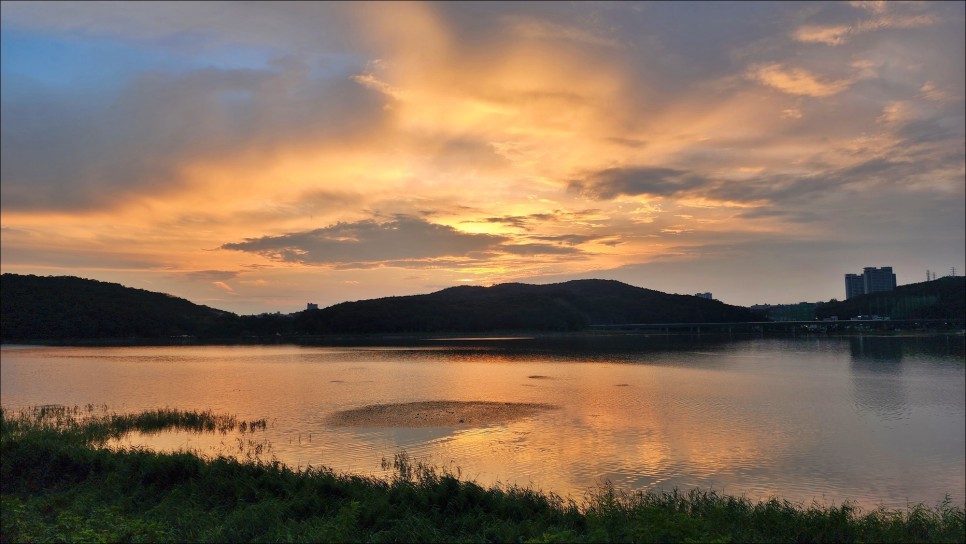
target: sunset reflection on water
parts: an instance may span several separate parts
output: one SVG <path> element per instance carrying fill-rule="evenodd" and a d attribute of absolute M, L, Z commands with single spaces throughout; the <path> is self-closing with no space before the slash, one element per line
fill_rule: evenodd
<path fill-rule="evenodd" d="M 166 450 L 191 449 L 207 455 L 248 455 L 260 443 L 262 459 L 274 457 L 294 467 L 326 465 L 338 472 L 384 475 L 380 460 L 404 450 L 414 459 L 456 471 L 483 484 L 503 483 L 528 486 L 580 499 L 587 490 L 607 482 L 622 490 L 710 488 L 755 499 L 778 495 L 794 501 L 839 502 L 848 498 L 866 506 L 934 503 L 946 494 L 962 503 L 966 478 L 963 339 L 834 338 L 728 341 L 695 338 L 684 341 L 646 337 L 548 339 L 415 341 L 415 345 L 332 347 L 268 346 L 206 346 L 111 348 L 2 348 L 2 402 L 5 409 L 37 404 L 106 405 L 118 412 L 164 407 L 231 413 L 242 419 L 267 418 L 269 429 L 243 435 L 172 433 L 150 436 L 132 435 L 124 442 Z M 560 408 L 506 424 L 449 428 L 332 428 L 324 422 L 333 412 L 371 404 L 416 402 L 429 400 L 553 403 Z"/>

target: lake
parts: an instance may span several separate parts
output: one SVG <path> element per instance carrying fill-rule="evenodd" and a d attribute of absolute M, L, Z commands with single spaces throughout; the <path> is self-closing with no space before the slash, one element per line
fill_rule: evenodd
<path fill-rule="evenodd" d="M 920 502 L 933 506 L 948 493 L 956 505 L 966 501 L 966 377 L 963 336 L 880 336 L 731 339 L 700 336 L 604 335 L 490 339 L 390 339 L 347 346 L 299 346 L 39 347 L 6 345 L 0 348 L 0 398 L 5 409 L 47 404 L 106 406 L 119 413 L 159 407 L 206 410 L 270 422 L 267 430 L 241 435 L 174 433 L 131 437 L 125 442 L 169 450 L 187 448 L 206 454 L 234 454 L 255 443 L 291 467 L 326 466 L 338 472 L 384 475 L 380 462 L 403 450 L 413 459 L 448 468 L 482 484 L 516 484 L 581 499 L 586 491 L 609 481 L 617 490 L 702 488 L 756 499 L 778 496 L 797 502 L 839 503 L 847 498 L 864 507 L 903 507 Z M 333 412 L 367 405 L 429 400 L 549 403 L 558 407 L 511 423 L 469 427 L 429 428 L 343 428 L 326 423 Z"/>

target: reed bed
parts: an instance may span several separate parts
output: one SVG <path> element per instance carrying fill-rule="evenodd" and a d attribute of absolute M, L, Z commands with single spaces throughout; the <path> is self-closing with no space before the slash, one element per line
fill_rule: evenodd
<path fill-rule="evenodd" d="M 61 407 L 42 407 L 10 414 L 0 410 L 1 541 L 246 542 L 894 542 L 963 542 L 966 538 L 964 508 L 947 499 L 932 507 L 918 504 L 902 510 L 877 509 L 866 513 L 854 505 L 798 505 L 780 499 L 758 502 L 708 491 L 619 493 L 608 485 L 588 492 L 581 502 L 526 488 L 500 486 L 485 488 L 456 474 L 412 461 L 403 453 L 383 462 L 394 474 L 386 479 L 337 474 L 323 466 L 294 470 L 274 460 L 242 462 L 225 456 L 205 460 L 189 452 L 160 453 L 138 449 L 117 450 L 101 447 L 107 437 L 134 430 L 145 432 L 177 428 L 219 433 L 241 428 L 241 423 L 229 416 L 166 409 L 125 416 L 88 414 Z"/>
<path fill-rule="evenodd" d="M 211 411 L 188 411 L 166 408 L 153 409 L 131 414 L 118 414 L 109 411 L 106 406 L 98 407 L 91 405 L 84 406 L 43 405 L 24 408 L 14 413 L 3 412 L 4 431 L 14 437 L 22 433 L 35 433 L 39 431 L 64 435 L 64 439 L 75 439 L 98 445 L 133 431 L 145 433 L 158 433 L 171 430 L 179 430 L 195 432 L 218 432 L 224 434 L 237 430 L 243 433 L 267 429 L 267 419 L 240 421 L 234 416 L 215 414 Z"/>

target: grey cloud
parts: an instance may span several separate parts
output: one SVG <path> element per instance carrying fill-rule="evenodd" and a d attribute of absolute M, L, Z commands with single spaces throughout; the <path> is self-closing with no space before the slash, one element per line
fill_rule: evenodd
<path fill-rule="evenodd" d="M 890 158 L 877 157 L 846 168 L 828 171 L 825 175 L 831 183 L 843 188 L 851 186 L 862 188 L 876 184 L 878 192 L 894 188 L 906 188 L 913 182 L 925 179 L 934 183 L 949 177 L 949 171 L 962 171 L 963 153 L 937 154 L 920 151 L 910 153 L 911 156 L 903 156 L 904 151 L 897 150 Z M 960 173 L 955 175 L 961 182 L 962 177 Z"/>
<path fill-rule="evenodd" d="M 727 201 L 742 202 L 752 202 L 767 201 L 773 203 L 783 202 L 789 203 L 816 193 L 822 193 L 827 194 L 835 191 L 845 183 L 842 179 L 819 175 L 801 176 L 779 175 L 771 175 L 740 181 L 720 182 L 711 187 L 704 194 L 710 197 Z"/>
<path fill-rule="evenodd" d="M 624 146 L 630 148 L 636 149 L 645 147 L 648 143 L 647 141 L 633 138 L 619 137 L 609 137 L 605 139 L 606 141 Z"/>
<path fill-rule="evenodd" d="M 391 261 L 465 256 L 473 252 L 492 250 L 508 239 L 504 237 L 484 234 L 472 234 L 459 232 L 451 227 L 432 223 L 410 216 L 397 216 L 394 220 L 383 223 L 367 220 L 351 223 L 340 223 L 311 231 L 247 239 L 242 242 L 225 244 L 220 248 L 260 254 L 274 260 L 307 264 L 372 263 Z"/>
<path fill-rule="evenodd" d="M 463 223 L 479 223 L 502 224 L 528 231 L 533 230 L 533 222 L 541 222 L 554 221 L 558 219 L 557 213 L 537 213 L 528 215 L 514 216 L 507 216 L 489 217 L 476 221 L 471 220 L 467 221 L 463 221 Z"/>
<path fill-rule="evenodd" d="M 786 219 L 793 222 L 800 223 L 810 223 L 822 220 L 822 217 L 817 213 L 805 211 L 795 211 L 779 210 L 770 208 L 762 207 L 739 213 L 736 217 L 747 219 L 768 218 L 775 218 Z"/>
<path fill-rule="evenodd" d="M 914 120 L 903 124 L 897 131 L 897 135 L 909 143 L 922 144 L 936 144 L 946 142 L 952 143 L 956 140 L 962 140 L 966 131 L 966 116 L 963 111 L 964 104 L 961 102 L 953 107 L 949 108 L 942 112 L 942 115 L 931 118 Z"/>
<path fill-rule="evenodd" d="M 503 224 L 517 228 L 527 230 L 531 230 L 530 222 L 526 216 L 505 216 L 501 217 L 492 217 L 482 220 L 487 223 Z"/>
<path fill-rule="evenodd" d="M 385 264 L 382 262 L 349 262 L 345 263 L 338 263 L 331 266 L 335 270 L 369 270 L 379 268 Z"/>
<path fill-rule="evenodd" d="M 578 234 L 568 234 L 566 235 L 557 235 L 535 236 L 530 237 L 533 239 L 556 243 L 566 244 L 572 246 L 577 245 L 591 241 L 598 240 L 606 236 L 576 235 Z"/>
<path fill-rule="evenodd" d="M 184 273 L 183 275 L 191 279 L 206 281 L 224 281 L 236 278 L 241 274 L 237 271 L 209 270 L 202 270 Z"/>
<path fill-rule="evenodd" d="M 482 261 L 475 257 L 469 256 L 466 258 L 437 258 L 415 259 L 403 259 L 374 262 L 362 262 L 340 263 L 333 266 L 333 270 L 367 270 L 386 267 L 412 269 L 416 270 L 421 269 L 460 268 L 470 266 L 478 266 Z"/>
<path fill-rule="evenodd" d="M 690 172 L 668 168 L 652 167 L 632 167 L 630 168 L 610 168 L 593 173 L 585 180 L 575 180 L 570 183 L 568 189 L 594 199 L 611 199 L 624 195 L 628 196 L 641 195 L 669 196 L 689 191 L 709 184 L 709 180 Z"/>
<path fill-rule="evenodd" d="M 851 155 L 857 162 L 845 167 L 833 167 L 816 157 L 804 166 L 813 173 L 807 176 L 766 176 L 730 186 L 720 185 L 714 189 L 714 194 L 729 196 L 739 200 L 760 198 L 789 204 L 820 195 L 828 196 L 840 193 L 851 194 L 874 186 L 877 192 L 902 190 L 903 195 L 895 194 L 896 201 L 908 201 L 912 196 L 908 191 L 909 186 L 918 181 L 916 191 L 944 193 L 953 181 L 950 176 L 960 177 L 964 157 L 963 150 L 966 139 L 964 128 L 964 106 L 961 101 L 941 106 L 929 106 L 935 109 L 919 109 L 913 118 L 888 123 L 880 134 L 895 142 L 887 148 L 870 147 L 835 149 L 835 153 Z"/>
<path fill-rule="evenodd" d="M 581 251 L 573 247 L 547 244 L 508 244 L 501 246 L 501 250 L 514 255 L 570 255 L 582 253 Z"/>
<path fill-rule="evenodd" d="M 698 196 L 733 202 L 763 202 L 791 207 L 781 212 L 755 210 L 737 215 L 745 218 L 781 215 L 797 222 L 811 222 L 817 220 L 813 205 L 816 198 L 828 199 L 877 186 L 877 191 L 905 189 L 915 180 L 948 178 L 950 172 L 961 170 L 963 132 L 962 127 L 939 118 L 905 123 L 899 130 L 900 141 L 884 155 L 877 153 L 866 160 L 841 168 L 835 168 L 816 160 L 808 166 L 811 171 L 808 175 L 769 174 L 742 180 L 731 180 L 707 177 L 696 171 L 659 167 L 630 167 L 605 169 L 570 182 L 568 190 L 596 200 L 614 199 L 620 196 L 650 195 L 655 196 Z M 935 140 L 940 141 L 948 145 L 933 145 Z M 918 190 L 931 191 L 926 185 Z"/>
<path fill-rule="evenodd" d="M 882 157 L 877 157 L 846 168 L 840 169 L 835 172 L 837 178 L 846 180 L 851 179 L 874 180 L 885 178 L 899 178 L 919 172 L 922 165 L 917 165 Z"/>
<path fill-rule="evenodd" d="M 588 237 L 571 236 L 545 237 L 571 245 L 536 243 L 512 243 L 509 237 L 495 235 L 464 233 L 447 226 L 432 223 L 412 216 L 398 215 L 392 220 L 381 223 L 371 220 L 337 224 L 311 231 L 247 239 L 242 242 L 223 244 L 220 249 L 242 251 L 261 255 L 273 260 L 311 265 L 327 265 L 339 270 L 376 268 L 384 266 L 415 268 L 458 267 L 476 264 L 503 255 L 531 256 L 538 255 L 580 255 L 582 251 L 572 246 Z"/>
<path fill-rule="evenodd" d="M 17 82 L 4 82 L 0 131 L 0 171 L 3 209 L 85 209 L 105 207 L 141 192 L 160 193 L 179 185 L 180 170 L 187 161 L 220 159 L 255 150 L 264 152 L 321 141 L 339 143 L 376 133 L 389 114 L 383 110 L 384 97 L 345 78 L 314 78 L 295 63 L 278 63 L 277 68 L 261 70 L 225 70 L 210 68 L 179 75 L 145 74 L 125 88 L 119 97 L 49 92 Z"/>

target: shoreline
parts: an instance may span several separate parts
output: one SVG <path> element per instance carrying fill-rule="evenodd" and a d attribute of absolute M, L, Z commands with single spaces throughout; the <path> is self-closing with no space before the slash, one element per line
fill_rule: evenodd
<path fill-rule="evenodd" d="M 577 331 L 496 331 L 484 333 L 462 332 L 438 333 L 372 333 L 352 335 L 346 334 L 329 335 L 229 338 L 183 337 L 158 338 L 93 338 L 51 339 L 20 339 L 0 342 L 0 347 L 133 347 L 268 345 L 349 346 L 358 343 L 365 345 L 395 345 L 399 342 L 493 342 L 562 338 L 639 337 L 670 338 L 725 338 L 732 339 L 822 337 L 924 337 L 941 336 L 964 337 L 964 330 L 957 328 L 932 330 L 908 329 L 881 330 L 877 329 L 824 331 L 791 329 L 781 330 L 727 332 L 727 330 L 673 331 L 650 329 L 589 329 Z M 772 327 L 783 327 L 782 322 L 773 322 Z M 739 322 L 735 327 L 749 325 Z M 816 322 L 816 326 L 823 326 L 822 322 Z"/>
<path fill-rule="evenodd" d="M 777 496 L 761 500 L 700 489 L 624 493 L 607 484 L 587 491 L 582 501 L 517 486 L 483 486 L 448 471 L 414 461 L 399 452 L 392 461 L 384 460 L 385 479 L 340 474 L 324 467 L 295 468 L 250 457 L 248 462 L 222 457 L 207 460 L 190 452 L 163 453 L 140 449 L 113 450 L 99 446 L 98 438 L 135 430 L 178 428 L 219 418 L 215 414 L 166 410 L 140 417 L 94 421 L 84 429 L 73 424 L 73 415 L 42 411 L 20 417 L 5 412 L 0 419 L 3 467 L 17 467 L 2 472 L 3 541 L 136 541 L 159 542 L 212 541 L 388 541 L 451 542 L 455 541 L 558 542 L 643 541 L 796 542 L 963 542 L 964 507 L 942 498 L 934 507 L 918 503 L 902 508 L 863 509 L 847 501 L 840 504 L 794 503 Z"/>

